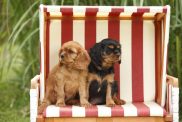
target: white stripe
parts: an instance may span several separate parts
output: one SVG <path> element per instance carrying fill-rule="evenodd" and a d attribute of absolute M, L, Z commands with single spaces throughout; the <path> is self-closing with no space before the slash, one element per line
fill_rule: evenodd
<path fill-rule="evenodd" d="M 124 110 L 124 116 L 137 116 L 137 109 L 132 103 L 128 103 L 123 105 L 122 106 Z"/>
<path fill-rule="evenodd" d="M 144 104 L 148 106 L 150 110 L 150 116 L 163 116 L 163 108 L 156 103 L 154 102 L 144 102 Z"/>
<path fill-rule="evenodd" d="M 168 102 L 169 106 L 169 112 L 172 113 L 172 85 L 169 84 L 169 88 L 168 90 L 169 92 L 168 97 L 169 101 L 168 99 L 169 104 Z"/>
<path fill-rule="evenodd" d="M 120 67 L 120 98 L 125 100 L 127 102 L 131 102 L 132 100 L 132 69 L 131 64 L 132 60 L 131 53 L 131 20 L 121 20 L 120 23 L 120 39 L 122 47 L 122 55 Z"/>
<path fill-rule="evenodd" d="M 79 43 L 84 47 L 85 47 L 85 39 L 84 34 L 85 36 L 85 29 L 84 31 L 85 27 L 84 20 L 73 20 L 73 41 L 77 41 Z"/>
<path fill-rule="evenodd" d="M 109 12 L 111 12 L 111 7 L 100 6 L 97 13 L 97 16 L 108 16 Z"/>
<path fill-rule="evenodd" d="M 85 15 L 86 7 L 84 5 L 83 7 L 77 6 L 73 6 L 73 15 L 76 16 L 84 16 Z"/>
<path fill-rule="evenodd" d="M 111 117 L 111 107 L 107 107 L 103 105 L 99 105 L 97 106 L 98 110 L 98 117 Z"/>
<path fill-rule="evenodd" d="M 144 101 L 153 101 L 155 98 L 155 30 L 154 26 L 153 21 L 143 21 L 143 67 L 144 87 Z"/>
<path fill-rule="evenodd" d="M 60 12 L 60 8 L 61 6 L 52 5 L 50 6 L 46 6 L 48 12 Z"/>
<path fill-rule="evenodd" d="M 137 12 L 137 7 L 135 6 L 124 6 L 124 12 L 129 13 Z"/>
<path fill-rule="evenodd" d="M 60 12 L 50 12 L 50 16 L 62 16 L 62 13 Z"/>
<path fill-rule="evenodd" d="M 98 12 L 102 12 L 107 13 L 111 12 L 111 6 L 106 6 L 108 7 L 104 6 L 99 6 L 99 8 Z"/>
<path fill-rule="evenodd" d="M 45 82 L 44 76 L 45 78 L 44 69 L 44 27 L 45 29 L 44 24 L 44 13 L 43 9 L 44 5 L 43 6 L 41 3 L 40 8 L 39 14 L 40 12 L 39 17 L 39 25 L 40 31 L 39 35 L 40 39 L 41 53 L 40 51 L 41 55 L 41 65 L 40 63 L 41 67 L 41 71 L 43 72 L 40 72 L 40 101 L 42 101 L 44 97 L 44 80 Z"/>
<path fill-rule="evenodd" d="M 51 20 L 50 23 L 50 37 L 49 44 L 50 48 L 49 53 L 49 70 L 50 70 L 57 64 L 59 60 L 59 55 L 58 57 L 59 50 L 61 46 L 61 21 L 59 20 Z"/>
<path fill-rule="evenodd" d="M 96 23 L 96 42 L 99 42 L 103 39 L 108 38 L 108 20 L 97 20 Z"/>
<path fill-rule="evenodd" d="M 75 13 L 85 13 L 86 9 L 86 7 L 85 6 L 79 7 L 81 6 L 72 6 L 74 14 Z"/>
<path fill-rule="evenodd" d="M 166 89 L 166 76 L 167 78 L 166 73 L 167 75 L 166 71 L 167 59 L 167 49 L 169 38 L 169 34 L 170 20 L 170 6 L 167 5 L 166 7 L 167 7 L 166 21 L 166 25 L 165 29 L 166 27 L 165 33 L 164 48 L 164 61 L 163 70 L 163 74 L 162 79 L 163 77 L 162 86 L 162 103 L 161 101 L 163 107 L 165 105 L 165 101 Z"/>
<path fill-rule="evenodd" d="M 46 110 L 46 117 L 60 117 L 60 107 L 58 107 L 54 105 L 51 105 L 47 107 Z"/>
<path fill-rule="evenodd" d="M 163 11 L 163 7 L 150 7 L 150 12 L 153 13 L 157 13 L 158 12 L 162 13 Z"/>
<path fill-rule="evenodd" d="M 85 107 L 73 106 L 72 107 L 72 117 L 85 117 Z"/>

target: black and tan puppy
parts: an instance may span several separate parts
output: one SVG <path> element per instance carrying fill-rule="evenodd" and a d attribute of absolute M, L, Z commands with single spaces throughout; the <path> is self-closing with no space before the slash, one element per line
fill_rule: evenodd
<path fill-rule="evenodd" d="M 89 73 L 88 77 L 89 87 L 89 100 L 91 104 L 105 104 L 108 106 L 114 106 L 115 104 L 120 105 L 125 103 L 125 101 L 117 99 L 117 95 L 118 91 L 117 81 L 114 80 L 114 64 L 116 63 L 120 63 L 121 61 L 121 46 L 118 42 L 118 41 L 111 39 L 104 39 L 100 42 L 95 44 L 90 50 L 89 54 L 91 58 L 91 62 L 89 65 Z"/>

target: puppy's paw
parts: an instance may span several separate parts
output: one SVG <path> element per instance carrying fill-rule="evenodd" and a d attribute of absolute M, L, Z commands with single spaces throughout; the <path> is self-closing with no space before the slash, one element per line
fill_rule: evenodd
<path fill-rule="evenodd" d="M 93 105 L 91 104 L 87 101 L 83 102 L 82 103 L 81 101 L 80 106 L 85 107 L 91 107 Z"/>
<path fill-rule="evenodd" d="M 41 104 L 38 108 L 38 114 L 42 114 L 47 106 L 44 102 L 43 104 Z"/>
<path fill-rule="evenodd" d="M 62 107 L 66 106 L 65 102 L 61 101 L 59 102 L 58 103 L 57 101 L 56 106 L 61 107 Z"/>
<path fill-rule="evenodd" d="M 106 106 L 110 107 L 114 107 L 116 105 L 114 101 L 112 100 L 106 100 Z"/>
<path fill-rule="evenodd" d="M 115 101 L 116 105 L 124 105 L 126 102 L 123 100 L 118 99 Z"/>

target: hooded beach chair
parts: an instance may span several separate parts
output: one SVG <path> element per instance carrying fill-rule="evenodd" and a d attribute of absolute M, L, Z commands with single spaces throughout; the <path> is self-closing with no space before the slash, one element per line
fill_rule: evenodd
<path fill-rule="evenodd" d="M 30 98 L 30 116 L 31 122 L 78 122 L 120 122 L 118 121 L 127 122 L 158 122 L 171 121 L 178 122 L 178 102 L 179 96 L 178 79 L 171 76 L 168 76 L 166 72 L 169 35 L 170 17 L 170 6 L 148 7 L 124 6 L 56 6 L 40 5 L 40 75 L 35 76 L 31 81 Z M 107 107 L 104 105 L 97 105 L 92 107 L 86 108 L 78 106 L 74 106 L 58 107 L 54 105 L 51 105 L 47 107 L 42 115 L 37 115 L 37 109 L 44 97 L 46 81 L 49 72 L 58 62 L 58 51 L 62 44 L 68 41 L 77 41 L 88 50 L 96 43 L 106 38 L 111 38 L 119 41 L 122 46 L 122 61 L 120 65 L 119 64 L 115 65 L 115 78 L 118 82 L 119 90 L 118 97 L 126 101 L 126 105 L 111 107 Z"/>

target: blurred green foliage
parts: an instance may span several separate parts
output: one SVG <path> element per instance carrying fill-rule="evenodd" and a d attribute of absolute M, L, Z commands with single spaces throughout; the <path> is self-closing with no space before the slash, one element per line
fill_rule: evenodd
<path fill-rule="evenodd" d="M 126 5 L 149 6 L 156 6 L 171 5 L 171 13 L 170 36 L 168 58 L 168 74 L 179 78 L 179 81 L 182 81 L 182 57 L 181 59 L 182 51 L 182 0 L 0 0 L 0 92 L 0 122 L 22 122 L 29 121 L 29 94 L 30 80 L 34 75 L 39 74 L 39 25 L 38 10 L 39 4 L 43 4 L 72 5 L 107 5 L 122 6 Z M 182 98 L 180 97 L 180 115 L 182 115 Z M 180 95 L 181 97 L 182 92 L 180 88 Z M 180 85 L 181 88 L 181 82 Z"/>

